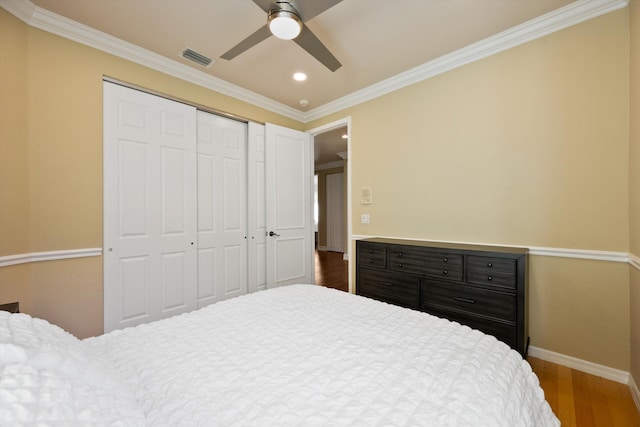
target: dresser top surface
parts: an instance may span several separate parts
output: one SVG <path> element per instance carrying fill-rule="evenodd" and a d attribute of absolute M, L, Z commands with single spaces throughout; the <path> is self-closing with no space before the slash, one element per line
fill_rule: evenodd
<path fill-rule="evenodd" d="M 417 246 L 437 249 L 440 248 L 455 250 L 472 251 L 491 252 L 517 254 L 525 255 L 529 252 L 528 248 L 520 247 L 468 244 L 444 242 L 403 239 L 381 238 L 375 237 L 377 238 L 369 238 L 358 240 L 359 241 L 385 244 L 400 245 Z"/>

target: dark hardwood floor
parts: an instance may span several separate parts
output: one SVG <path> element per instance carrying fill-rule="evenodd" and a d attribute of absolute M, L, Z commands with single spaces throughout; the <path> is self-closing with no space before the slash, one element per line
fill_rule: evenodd
<path fill-rule="evenodd" d="M 344 291 L 348 291 L 348 261 L 343 260 L 343 253 L 337 252 L 321 251 L 315 250 L 315 281 L 317 285 L 338 289 Z"/>
<path fill-rule="evenodd" d="M 640 427 L 640 413 L 635 405 L 628 386 L 591 375 L 560 365 L 531 357 L 527 359 L 539 379 L 546 398 L 554 412 L 561 421 L 563 426 Z M 348 261 L 344 261 L 342 253 L 322 251 L 315 251 L 315 264 L 316 284 L 341 290 L 348 291 Z"/>

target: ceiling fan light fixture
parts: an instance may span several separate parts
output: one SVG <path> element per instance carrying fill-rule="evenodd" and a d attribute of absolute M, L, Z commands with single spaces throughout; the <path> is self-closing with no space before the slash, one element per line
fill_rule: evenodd
<path fill-rule="evenodd" d="M 290 10 L 282 10 L 270 11 L 268 18 L 268 25 L 271 32 L 274 36 L 284 40 L 290 40 L 296 38 L 300 33 L 302 29 L 302 22 L 299 16 Z"/>

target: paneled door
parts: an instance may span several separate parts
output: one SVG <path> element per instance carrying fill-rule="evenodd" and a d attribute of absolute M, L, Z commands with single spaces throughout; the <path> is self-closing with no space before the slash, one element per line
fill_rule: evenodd
<path fill-rule="evenodd" d="M 247 188 L 248 196 L 248 291 L 253 292 L 266 289 L 267 285 L 266 260 L 266 246 L 267 242 L 266 229 L 266 194 L 265 171 L 266 162 L 265 125 L 249 122 L 248 127 L 248 184 Z"/>
<path fill-rule="evenodd" d="M 326 186 L 327 238 L 327 251 L 343 252 L 343 242 L 344 238 L 343 225 L 343 203 L 344 192 L 343 188 L 344 184 L 344 173 L 326 174 Z"/>
<path fill-rule="evenodd" d="M 313 235 L 313 203 L 312 190 L 313 186 L 312 161 L 311 157 L 313 138 L 310 134 L 266 123 L 265 127 L 266 153 L 266 180 L 267 288 L 299 283 L 314 283 L 313 252 L 314 248 Z"/>
<path fill-rule="evenodd" d="M 196 247 L 196 108 L 108 82 L 104 82 L 104 322 L 105 332 L 159 319 L 195 309 L 197 304 Z"/>
<path fill-rule="evenodd" d="M 246 156 L 247 134 L 247 124 L 198 110 L 197 119 L 198 161 L 197 165 L 198 177 L 198 307 L 202 307 L 211 303 L 247 293 L 247 160 Z"/>

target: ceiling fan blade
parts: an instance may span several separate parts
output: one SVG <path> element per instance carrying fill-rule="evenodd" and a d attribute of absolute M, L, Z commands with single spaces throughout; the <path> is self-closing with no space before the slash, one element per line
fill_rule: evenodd
<path fill-rule="evenodd" d="M 296 43 L 329 69 L 333 72 L 340 68 L 342 64 L 337 59 L 322 43 L 311 31 L 306 25 L 303 25 L 301 33 L 298 37 L 293 40 Z"/>
<path fill-rule="evenodd" d="M 325 0 L 321 1 L 315 0 L 289 0 L 289 2 L 294 9 L 298 11 L 303 22 L 305 22 L 311 19 L 320 14 L 326 10 L 334 6 L 343 0 Z M 257 4 L 260 0 L 254 0 Z"/>
<path fill-rule="evenodd" d="M 265 25 L 259 29 L 239 43 L 228 51 L 221 55 L 221 59 L 230 60 L 266 39 L 272 35 L 267 25 Z"/>

